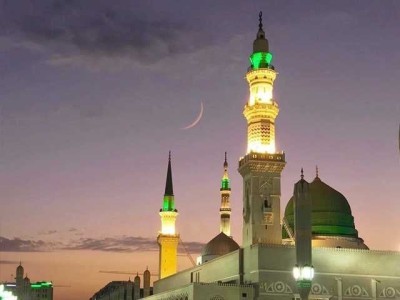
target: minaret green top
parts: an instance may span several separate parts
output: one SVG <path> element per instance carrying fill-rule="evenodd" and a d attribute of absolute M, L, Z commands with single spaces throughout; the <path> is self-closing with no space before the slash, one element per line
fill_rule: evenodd
<path fill-rule="evenodd" d="M 228 169 L 227 156 L 227 152 L 225 152 L 225 160 L 223 165 L 224 167 L 224 174 L 221 181 L 221 191 L 225 190 L 229 191 L 231 190 L 230 185 L 230 178 L 229 180 L 227 169 Z"/>
<path fill-rule="evenodd" d="M 272 60 L 272 53 L 269 52 L 269 45 L 268 41 L 265 37 L 265 32 L 263 31 L 262 16 L 262 11 L 259 14 L 259 29 L 257 33 L 257 36 L 253 44 L 253 52 L 249 57 L 251 65 L 251 69 L 255 70 L 261 68 L 274 68 L 271 64 Z"/>
<path fill-rule="evenodd" d="M 170 150 L 169 154 L 166 183 L 165 190 L 163 202 L 163 206 L 161 210 L 162 211 L 176 211 L 174 202 L 173 185 L 172 178 L 171 157 L 171 152 Z"/>

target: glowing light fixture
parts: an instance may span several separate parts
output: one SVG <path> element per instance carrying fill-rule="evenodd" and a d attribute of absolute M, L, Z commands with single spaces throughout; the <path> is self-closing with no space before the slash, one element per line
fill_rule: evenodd
<path fill-rule="evenodd" d="M 31 288 L 35 289 L 44 288 L 48 288 L 52 287 L 52 282 L 36 282 L 31 284 Z"/>
<path fill-rule="evenodd" d="M 270 52 L 256 52 L 249 56 L 251 65 L 253 69 L 257 69 L 265 67 L 267 67 L 271 64 L 273 56 L 272 55 Z"/>
<path fill-rule="evenodd" d="M 297 283 L 302 286 L 307 285 L 311 285 L 311 282 L 314 277 L 314 270 L 313 266 L 310 266 L 306 265 L 302 267 L 299 267 L 297 264 L 293 269 L 293 276 Z"/>
<path fill-rule="evenodd" d="M 175 209 L 174 196 L 166 195 L 165 195 L 163 199 L 163 206 L 162 211 L 174 211 Z"/>
<path fill-rule="evenodd" d="M 298 280 L 300 277 L 301 273 L 300 268 L 296 265 L 293 269 L 293 277 L 296 279 L 294 280 Z"/>
<path fill-rule="evenodd" d="M 227 178 L 223 178 L 221 181 L 221 189 L 226 190 L 230 189 L 230 180 Z"/>
<path fill-rule="evenodd" d="M 15 296 L 9 291 L 5 291 L 4 285 L 2 283 L 0 286 L 0 299 L 5 300 L 17 300 L 17 296 Z"/>

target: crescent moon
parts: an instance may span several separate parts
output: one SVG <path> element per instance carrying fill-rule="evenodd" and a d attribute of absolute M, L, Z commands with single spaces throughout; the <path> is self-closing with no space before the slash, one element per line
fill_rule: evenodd
<path fill-rule="evenodd" d="M 187 126 L 181 129 L 184 130 L 189 129 L 193 127 L 201 120 L 203 113 L 204 109 L 203 104 L 203 102 L 201 102 L 201 107 L 200 112 L 197 118 L 196 118 L 194 122 Z"/>

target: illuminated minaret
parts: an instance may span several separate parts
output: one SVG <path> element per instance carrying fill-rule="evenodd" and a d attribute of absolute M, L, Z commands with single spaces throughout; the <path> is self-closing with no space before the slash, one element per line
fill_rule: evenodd
<path fill-rule="evenodd" d="M 165 192 L 163 200 L 163 205 L 160 210 L 161 224 L 161 230 L 157 238 L 160 250 L 159 251 L 159 275 L 161 279 L 177 272 L 177 250 L 179 238 L 179 234 L 176 233 L 175 224 L 178 213 L 175 207 L 172 178 L 171 161 L 171 153 L 170 151 L 169 156 L 166 183 Z"/>
<path fill-rule="evenodd" d="M 249 84 L 250 95 L 243 112 L 247 122 L 247 153 L 239 162 L 239 171 L 243 178 L 243 247 L 257 243 L 276 244 L 282 244 L 280 218 L 280 189 L 281 173 L 285 165 L 285 153 L 276 151 L 275 136 L 275 120 L 279 111 L 278 105 L 273 96 L 273 86 L 277 73 L 272 64 L 272 55 L 269 51 L 269 45 L 263 30 L 261 11 L 259 17 L 259 29 L 253 45 L 253 52 L 250 56 L 250 66 L 246 74 L 246 78 Z"/>
<path fill-rule="evenodd" d="M 231 236 L 230 227 L 230 217 L 231 213 L 230 202 L 230 195 L 231 191 L 230 184 L 230 180 L 228 176 L 228 171 L 227 154 L 225 151 L 225 160 L 223 165 L 224 169 L 224 173 L 221 182 L 221 186 L 220 190 L 221 196 L 220 219 L 221 217 L 220 224 L 220 232 L 224 232 L 227 236 Z"/>

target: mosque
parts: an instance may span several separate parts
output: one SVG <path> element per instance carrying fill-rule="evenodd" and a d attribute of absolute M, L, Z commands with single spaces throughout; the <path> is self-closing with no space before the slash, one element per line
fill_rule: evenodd
<path fill-rule="evenodd" d="M 220 233 L 204 246 L 196 266 L 177 272 L 177 248 L 180 237 L 175 226 L 178 213 L 173 191 L 171 156 L 169 156 L 165 192 L 160 212 L 161 226 L 157 239 L 159 246 L 159 280 L 154 281 L 153 294 L 145 298 L 151 300 L 169 300 L 208 299 L 212 300 L 277 299 L 347 299 L 400 299 L 400 252 L 370 250 L 358 233 L 350 206 L 345 196 L 319 178 L 318 169 L 315 177 L 309 184 L 301 173 L 301 179 L 295 186 L 295 192 L 281 216 L 281 174 L 286 164 L 285 152 L 275 149 L 275 120 L 279 112 L 279 106 L 273 96 L 273 88 L 277 73 L 273 64 L 268 40 L 263 29 L 262 16 L 260 12 L 259 26 L 250 59 L 250 65 L 245 76 L 249 86 L 250 95 L 243 112 L 247 125 L 247 152 L 239 161 L 238 170 L 243 178 L 243 211 L 242 246 L 234 241 L 230 232 L 230 198 L 231 188 L 228 173 L 228 162 L 225 154 L 221 184 Z M 295 208 L 300 199 L 308 199 L 307 209 Z M 307 281 L 298 280 L 300 271 L 308 269 Z M 299 255 L 308 260 L 306 265 L 299 266 Z M 303 236 L 308 237 L 309 247 L 302 241 Z M 307 295 L 302 294 L 302 289 L 307 289 Z M 305 188 L 296 194 L 300 186 Z M 305 278 L 305 274 L 301 273 L 300 278 Z"/>
<path fill-rule="evenodd" d="M 259 26 L 250 59 L 250 65 L 246 74 L 250 95 L 243 112 L 247 125 L 247 152 L 239 161 L 238 170 L 243 178 L 243 212 L 242 245 L 238 245 L 230 236 L 230 195 L 231 191 L 226 154 L 221 184 L 220 233 L 204 246 L 196 266 L 177 273 L 177 249 L 179 238 L 175 225 L 178 214 L 173 192 L 171 155 L 168 162 L 166 186 L 162 207 L 159 212 L 161 219 L 161 230 L 157 238 L 159 246 L 159 280 L 154 282 L 153 294 L 145 299 L 154 300 L 208 299 L 212 300 L 237 299 L 303 299 L 299 292 L 301 288 L 293 276 L 296 259 L 296 249 L 301 242 L 296 236 L 296 194 L 290 199 L 281 218 L 281 173 L 286 164 L 285 153 L 275 148 L 275 120 L 279 112 L 279 106 L 273 96 L 273 88 L 277 73 L 272 63 L 272 56 L 264 30 L 260 13 Z M 400 252 L 370 250 L 358 234 L 350 206 L 344 195 L 323 181 L 316 171 L 316 177 L 309 183 L 302 178 L 300 182 L 308 186 L 304 194 L 310 201 L 310 218 L 297 221 L 309 223 L 310 243 L 310 256 L 314 275 L 309 284 L 308 299 L 400 299 Z"/>

